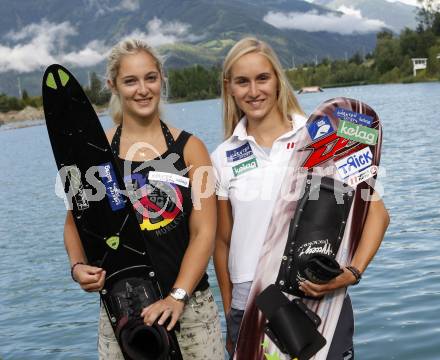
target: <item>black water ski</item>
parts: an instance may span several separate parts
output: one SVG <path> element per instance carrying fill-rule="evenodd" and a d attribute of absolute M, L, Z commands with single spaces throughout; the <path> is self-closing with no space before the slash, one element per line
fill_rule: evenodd
<path fill-rule="evenodd" d="M 100 121 L 78 82 L 68 70 L 59 65 L 50 65 L 44 74 L 42 88 L 44 109 L 49 136 L 62 183 L 66 194 L 66 201 L 71 208 L 86 256 L 89 264 L 104 268 L 106 272 L 106 282 L 100 295 L 125 358 L 134 360 L 143 359 L 178 360 L 182 358 L 175 333 L 166 331 L 164 327 L 156 324 L 151 327 L 144 325 L 139 315 L 142 308 L 161 298 L 160 280 L 154 269 L 151 256 L 146 249 L 143 237 L 132 204 L 120 191 L 125 189 L 123 181 Z"/>

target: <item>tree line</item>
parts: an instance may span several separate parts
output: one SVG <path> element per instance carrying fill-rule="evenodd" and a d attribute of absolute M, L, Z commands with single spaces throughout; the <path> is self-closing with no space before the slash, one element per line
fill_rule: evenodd
<path fill-rule="evenodd" d="M 42 106 L 42 96 L 32 96 L 34 97 L 29 96 L 27 91 L 23 90 L 21 98 L 7 96 L 6 94 L 0 94 L 0 112 L 6 112 L 16 110 L 16 111 L 21 110 L 27 106 L 38 108 Z"/>
<path fill-rule="evenodd" d="M 319 64 L 304 64 L 295 69 L 286 69 L 286 75 L 295 88 L 315 85 L 323 87 L 344 86 L 360 84 L 440 80 L 440 14 L 440 5 L 434 0 L 418 0 L 421 5 L 417 13 L 418 27 L 414 30 L 406 28 L 398 36 L 387 30 L 378 33 L 376 46 L 373 52 L 364 56 L 357 52 L 349 60 L 333 60 L 326 58 L 322 59 Z M 219 65 L 206 68 L 200 65 L 195 65 L 191 67 L 180 69 L 170 69 L 167 74 L 166 85 L 167 98 L 170 102 L 200 100 L 220 97 L 221 88 L 220 77 L 221 69 Z M 25 89 L 21 98 L 11 97 L 0 93 L 0 112 L 6 112 L 12 110 L 20 110 L 27 106 L 39 107 L 43 104 L 40 96 L 30 97 Z M 90 77 L 89 86 L 84 89 L 92 104 L 103 105 L 107 104 L 111 94 L 104 86 L 96 73 L 92 73 Z M 413 67 L 411 58 L 427 58 L 427 69 L 419 71 L 413 78 Z"/>
<path fill-rule="evenodd" d="M 170 102 L 200 100 L 214 98 L 218 97 L 220 93 L 219 82 L 220 70 L 220 66 L 214 66 L 210 68 L 205 68 L 199 65 L 182 69 L 172 69 L 168 71 L 166 82 L 166 97 Z M 30 97 L 25 89 L 21 98 L 0 94 L 0 112 L 17 111 L 24 109 L 27 105 L 38 108 L 42 106 L 42 97 L 38 96 Z M 110 99 L 111 93 L 105 86 L 96 73 L 94 72 L 90 74 L 89 85 L 84 90 L 91 103 L 98 106 L 106 105 Z"/>
<path fill-rule="evenodd" d="M 210 99 L 219 97 L 220 93 L 220 83 L 219 81 L 221 69 L 219 66 L 213 66 L 209 68 L 205 68 L 199 65 L 196 65 L 192 67 L 181 69 L 171 69 L 168 73 L 168 80 L 167 82 L 169 86 L 168 95 L 168 99 L 171 101 L 186 101 Z"/>
<path fill-rule="evenodd" d="M 0 112 L 17 111 L 21 110 L 28 106 L 36 108 L 40 108 L 43 105 L 42 96 L 29 96 L 27 91 L 23 90 L 21 98 L 20 97 L 8 96 L 2 92 L 0 95 Z M 100 106 L 101 105 L 106 105 L 110 98 L 111 93 L 103 85 L 97 74 L 93 72 L 90 76 L 90 85 L 84 88 L 85 92 L 92 104 Z"/>
<path fill-rule="evenodd" d="M 377 34 L 376 46 L 373 52 L 364 57 L 359 53 L 354 54 L 348 61 L 324 59 L 317 65 L 306 64 L 287 71 L 288 78 L 296 88 L 313 85 L 325 87 L 375 83 L 410 82 L 419 81 L 440 80 L 440 6 L 433 0 L 420 1 L 422 6 L 417 13 L 418 26 L 414 31 L 406 27 L 398 36 L 389 31 L 382 31 Z M 416 77 L 413 76 L 413 69 L 412 58 L 427 58 L 427 70 L 419 70 Z"/>

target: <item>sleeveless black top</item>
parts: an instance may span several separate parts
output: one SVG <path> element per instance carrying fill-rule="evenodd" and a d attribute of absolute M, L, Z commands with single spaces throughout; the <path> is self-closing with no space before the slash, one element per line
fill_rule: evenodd
<path fill-rule="evenodd" d="M 161 127 L 168 148 L 165 153 L 147 161 L 131 161 L 131 167 L 130 162 L 119 157 L 120 140 L 122 129 L 121 125 L 117 128 L 111 143 L 111 147 L 121 169 L 127 189 L 141 191 L 142 197 L 133 203 L 138 220 L 144 236 L 146 247 L 151 255 L 154 267 L 159 276 L 162 289 L 164 295 L 168 294 L 174 284 L 178 274 L 184 254 L 189 244 L 189 217 L 193 208 L 190 185 L 183 154 L 183 148 L 191 135 L 183 130 L 175 141 L 167 126 L 161 120 Z M 206 272 L 194 290 L 205 290 L 209 285 Z M 124 172 L 124 167 L 128 166 L 128 171 Z"/>

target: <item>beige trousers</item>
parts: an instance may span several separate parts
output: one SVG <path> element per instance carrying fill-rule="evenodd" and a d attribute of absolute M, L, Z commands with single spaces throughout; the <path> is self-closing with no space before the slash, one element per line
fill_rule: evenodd
<path fill-rule="evenodd" d="M 210 289 L 195 292 L 185 307 L 180 320 L 180 331 L 176 333 L 182 355 L 184 360 L 224 360 L 224 346 L 222 341 L 222 337 L 218 309 Z M 108 317 L 103 307 L 101 306 L 99 325 L 98 350 L 100 360 L 124 360 L 122 353 L 116 339 Z"/>

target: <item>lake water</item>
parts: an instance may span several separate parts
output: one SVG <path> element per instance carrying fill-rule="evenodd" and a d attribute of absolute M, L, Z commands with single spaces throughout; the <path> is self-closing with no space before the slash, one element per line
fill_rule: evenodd
<path fill-rule="evenodd" d="M 327 89 L 323 93 L 300 95 L 298 99 L 308 114 L 322 101 L 339 95 L 359 99 L 371 105 L 382 118 L 384 133 L 384 139 L 381 165 L 386 168 L 386 176 L 382 177 L 385 203 L 391 215 L 391 223 L 381 248 L 365 274 L 360 285 L 350 290 L 355 311 L 356 323 L 355 345 L 358 359 L 440 360 L 440 162 L 438 156 L 440 137 L 439 115 L 440 97 L 440 83 L 404 85 L 381 85 Z M 83 292 L 71 281 L 62 236 L 65 211 L 63 203 L 54 193 L 56 168 L 45 127 L 37 126 L 0 132 L 0 359 L 96 359 L 98 295 Z M 190 131 L 202 139 L 211 152 L 222 139 L 219 100 L 166 105 L 165 118 L 176 126 Z M 210 280 L 220 307 L 220 297 L 213 270 L 210 265 Z M 106 128 L 112 124 L 105 116 L 102 122 Z"/>

